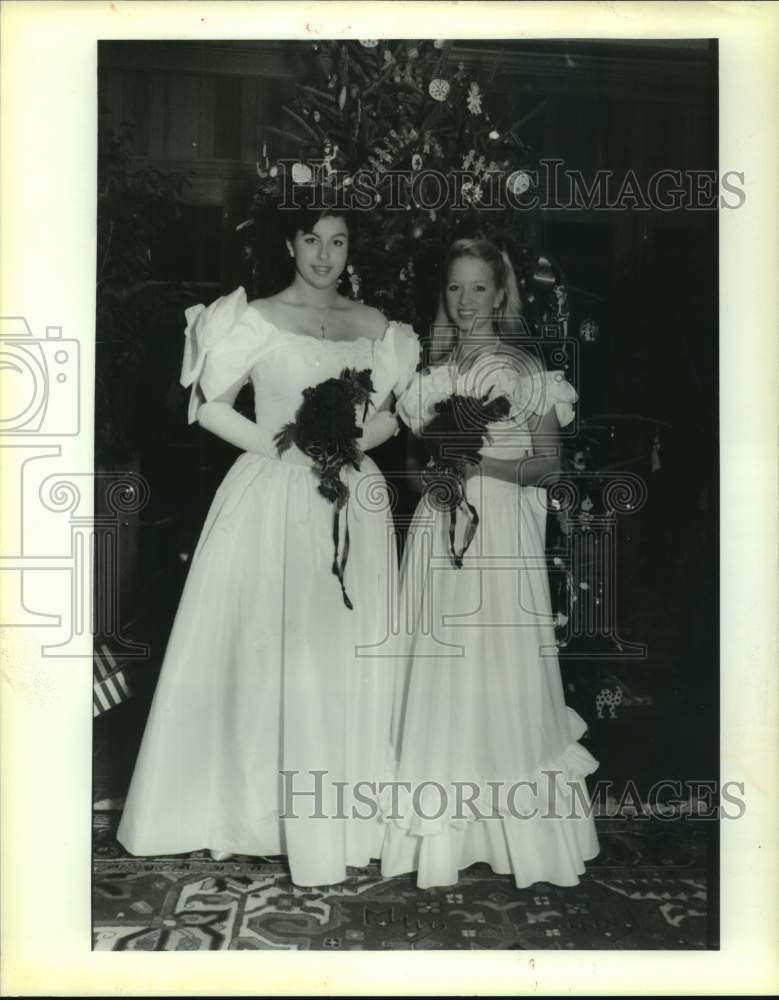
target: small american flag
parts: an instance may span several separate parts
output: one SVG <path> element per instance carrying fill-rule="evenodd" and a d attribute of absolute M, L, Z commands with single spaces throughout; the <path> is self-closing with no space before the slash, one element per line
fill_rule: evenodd
<path fill-rule="evenodd" d="M 127 700 L 132 694 L 127 682 L 126 669 L 115 661 L 109 646 L 102 644 L 93 650 L 93 718 Z"/>

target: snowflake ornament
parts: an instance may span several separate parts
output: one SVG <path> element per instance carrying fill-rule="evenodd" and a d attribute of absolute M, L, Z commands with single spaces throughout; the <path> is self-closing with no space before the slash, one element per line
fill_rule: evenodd
<path fill-rule="evenodd" d="M 469 112 L 474 115 L 480 115 L 482 112 L 482 99 L 480 89 L 478 83 L 472 82 L 469 87 L 467 98 L 467 104 Z"/>
<path fill-rule="evenodd" d="M 450 91 L 450 85 L 446 80 L 439 78 L 435 78 L 429 83 L 428 91 L 431 97 L 438 102 L 442 102 L 446 100 Z"/>

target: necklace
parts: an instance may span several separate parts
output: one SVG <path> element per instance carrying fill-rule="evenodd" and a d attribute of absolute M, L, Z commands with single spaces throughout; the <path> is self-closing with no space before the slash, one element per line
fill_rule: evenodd
<path fill-rule="evenodd" d="M 331 306 L 326 306 L 324 307 L 310 306 L 318 316 L 319 318 L 320 335 L 321 339 L 326 339 L 326 333 L 327 319 Z"/>

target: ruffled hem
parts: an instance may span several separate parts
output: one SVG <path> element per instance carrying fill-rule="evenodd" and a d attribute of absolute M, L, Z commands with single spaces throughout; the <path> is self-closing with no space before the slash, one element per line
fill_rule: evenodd
<path fill-rule="evenodd" d="M 533 775 L 503 784 L 502 793 L 496 797 L 494 810 L 479 816 L 466 805 L 463 816 L 444 815 L 431 819 L 418 815 L 430 804 L 420 795 L 418 810 L 398 816 L 389 814 L 387 796 L 382 796 L 387 831 L 382 856 L 382 875 L 387 878 L 417 872 L 417 887 L 424 889 L 457 884 L 462 871 L 477 863 L 487 863 L 496 874 L 512 875 L 517 888 L 526 888 L 541 882 L 562 886 L 576 886 L 585 870 L 585 863 L 598 855 L 600 850 L 585 777 L 597 768 L 597 761 L 576 741 L 586 728 L 580 717 L 569 708 L 573 740 L 554 761 L 539 766 Z"/>
<path fill-rule="evenodd" d="M 586 722 L 569 706 L 567 711 L 572 739 L 560 754 L 543 762 L 531 773 L 500 778 L 466 776 L 439 781 L 429 777 L 414 782 L 405 778 L 400 767 L 390 787 L 383 789 L 379 797 L 379 808 L 384 821 L 413 837 L 434 837 L 448 829 L 461 831 L 477 820 L 556 818 L 575 818 L 577 811 L 589 803 L 584 779 L 598 768 L 599 762 L 578 741 L 587 729 Z"/>

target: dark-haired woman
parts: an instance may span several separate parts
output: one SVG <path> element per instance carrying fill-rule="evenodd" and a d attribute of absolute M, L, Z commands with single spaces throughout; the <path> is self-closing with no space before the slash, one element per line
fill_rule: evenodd
<path fill-rule="evenodd" d="M 310 212 L 294 216 L 286 247 L 296 271 L 289 287 L 269 298 L 248 303 L 242 287 L 208 306 L 188 309 L 182 384 L 191 386 L 190 419 L 243 450 L 217 492 L 198 543 L 170 639 L 119 831 L 119 839 L 132 854 L 153 855 L 209 850 L 217 861 L 231 855 L 287 855 L 293 882 L 305 886 L 337 883 L 345 878 L 347 866 L 363 866 L 380 855 L 384 831 L 377 804 L 378 783 L 392 776 L 391 721 L 394 661 L 382 656 L 387 635 L 395 552 L 383 476 L 364 453 L 358 470 L 341 470 L 340 477 L 351 493 L 345 509 L 334 521 L 334 506 L 319 490 L 311 458 L 293 445 L 280 455 L 273 437 L 296 417 L 305 390 L 340 376 L 344 368 L 369 373 L 373 386 L 369 416 L 358 406 L 362 452 L 387 440 L 398 428 L 390 403 L 411 382 L 418 360 L 419 344 L 411 328 L 387 321 L 380 312 L 339 295 L 336 286 L 348 260 L 348 223 L 342 215 Z M 239 390 L 249 379 L 254 387 L 256 421 L 244 418 L 232 407 Z"/>

